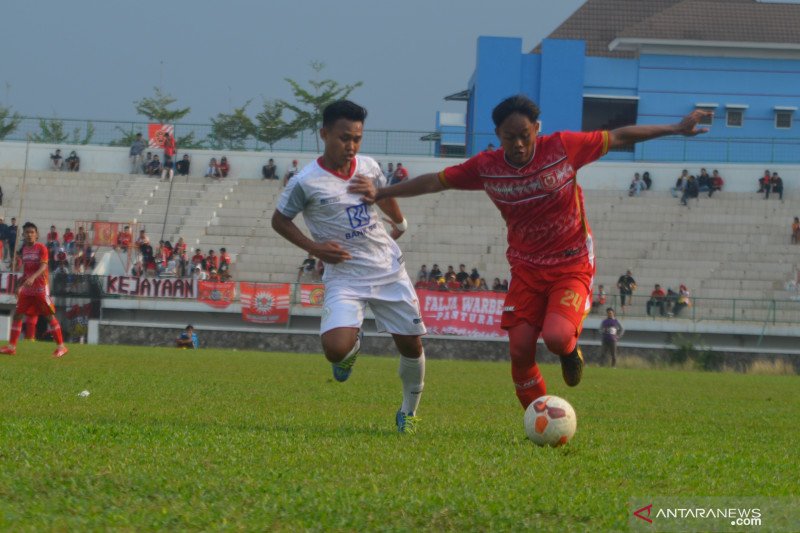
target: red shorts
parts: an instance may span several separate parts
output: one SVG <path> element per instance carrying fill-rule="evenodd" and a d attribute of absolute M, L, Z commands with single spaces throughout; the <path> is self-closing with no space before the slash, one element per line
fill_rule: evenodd
<path fill-rule="evenodd" d="M 55 307 L 50 296 L 46 291 L 38 293 L 18 294 L 16 310 L 16 314 L 20 314 L 29 316 L 50 315 L 55 314 Z"/>
<path fill-rule="evenodd" d="M 504 305 L 501 323 L 502 329 L 509 329 L 524 321 L 541 330 L 547 313 L 556 313 L 566 318 L 575 325 L 577 332 L 581 332 L 583 320 L 591 309 L 592 286 L 595 266 L 587 263 L 562 267 L 553 267 L 546 270 L 514 265 L 511 270 L 512 277 Z"/>

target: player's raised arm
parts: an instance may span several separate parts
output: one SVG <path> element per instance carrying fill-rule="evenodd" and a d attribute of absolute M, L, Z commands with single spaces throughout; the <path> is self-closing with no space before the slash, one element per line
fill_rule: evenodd
<path fill-rule="evenodd" d="M 615 129 L 609 132 L 609 149 L 621 148 L 636 143 L 670 135 L 680 135 L 690 137 L 708 132 L 708 128 L 697 128 L 698 124 L 703 117 L 710 115 L 708 111 L 696 110 L 682 118 L 679 123 L 668 125 L 640 125 L 628 126 Z"/>
<path fill-rule="evenodd" d="M 350 180 L 348 191 L 355 194 L 362 194 L 365 202 L 371 204 L 387 198 L 410 197 L 443 191 L 446 188 L 436 173 L 424 174 L 416 178 L 407 180 L 401 183 L 378 189 L 375 185 L 373 180 L 366 177 L 356 176 Z"/>

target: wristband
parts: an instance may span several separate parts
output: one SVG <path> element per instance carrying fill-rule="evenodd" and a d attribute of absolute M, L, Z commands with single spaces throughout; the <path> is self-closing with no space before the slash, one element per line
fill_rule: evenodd
<path fill-rule="evenodd" d="M 402 222 L 394 224 L 397 229 L 402 232 L 403 232 L 407 231 L 408 227 L 408 222 L 406 218 L 404 217 L 402 221 Z"/>

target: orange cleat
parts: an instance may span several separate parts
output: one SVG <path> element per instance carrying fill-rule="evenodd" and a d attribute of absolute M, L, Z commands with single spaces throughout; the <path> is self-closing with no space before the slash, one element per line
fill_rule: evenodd
<path fill-rule="evenodd" d="M 60 358 L 67 354 L 68 350 L 66 346 L 62 345 L 61 345 L 56 348 L 56 349 L 53 354 L 54 359 L 55 358 Z"/>
<path fill-rule="evenodd" d="M 16 353 L 16 347 L 12 345 L 9 344 L 0 349 L 0 354 L 13 355 L 17 354 Z"/>

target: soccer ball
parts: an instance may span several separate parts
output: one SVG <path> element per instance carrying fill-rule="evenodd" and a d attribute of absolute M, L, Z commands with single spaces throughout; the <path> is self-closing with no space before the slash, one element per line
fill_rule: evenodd
<path fill-rule="evenodd" d="M 546 395 L 538 398 L 527 407 L 524 417 L 524 425 L 527 437 L 539 446 L 547 445 L 554 447 L 563 445 L 570 441 L 575 433 L 577 420 L 574 409 L 565 399 L 550 395 Z"/>

